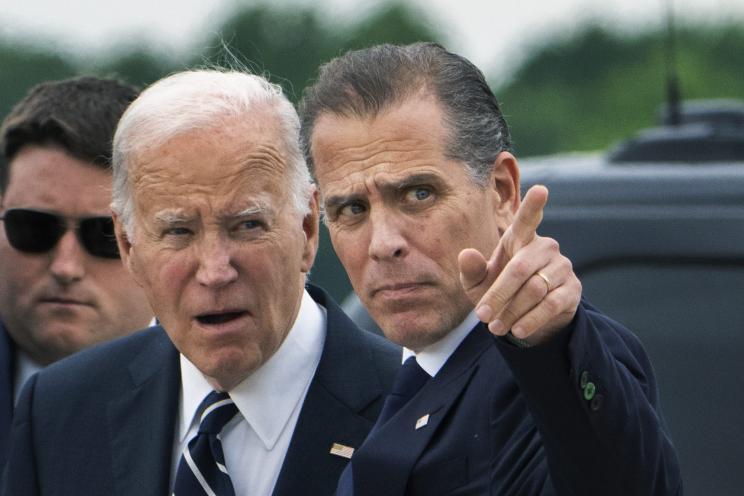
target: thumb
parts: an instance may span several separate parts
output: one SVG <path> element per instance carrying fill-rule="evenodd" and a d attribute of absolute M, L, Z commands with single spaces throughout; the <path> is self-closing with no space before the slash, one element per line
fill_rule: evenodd
<path fill-rule="evenodd" d="M 477 249 L 468 248 L 461 251 L 458 257 L 458 262 L 460 273 L 460 281 L 468 297 L 474 305 L 476 304 L 492 283 L 494 278 L 489 276 L 489 271 L 488 262 L 482 254 Z"/>

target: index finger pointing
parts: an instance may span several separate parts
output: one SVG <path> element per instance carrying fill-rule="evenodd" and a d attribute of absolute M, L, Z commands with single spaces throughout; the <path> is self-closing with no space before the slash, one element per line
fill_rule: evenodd
<path fill-rule="evenodd" d="M 537 229 L 543 217 L 543 211 L 548 199 L 548 189 L 542 185 L 535 185 L 530 188 L 525 195 L 517 212 L 511 226 L 511 230 L 516 242 L 517 248 L 527 245 L 535 238 Z"/>

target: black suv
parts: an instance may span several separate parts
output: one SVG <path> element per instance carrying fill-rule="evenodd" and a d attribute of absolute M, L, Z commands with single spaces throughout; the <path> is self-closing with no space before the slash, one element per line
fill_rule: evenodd
<path fill-rule="evenodd" d="M 557 239 L 582 282 L 585 296 L 596 306 L 634 331 L 645 345 L 657 373 L 663 411 L 679 453 L 687 495 L 740 496 L 744 490 L 744 248 L 744 104 L 733 102 L 696 102 L 685 104 L 675 123 L 648 130 L 614 148 L 609 154 L 568 154 L 520 161 L 524 190 L 535 183 L 547 185 L 551 193 L 539 233 Z M 354 297 L 345 301 L 345 307 L 363 327 L 375 327 Z"/>

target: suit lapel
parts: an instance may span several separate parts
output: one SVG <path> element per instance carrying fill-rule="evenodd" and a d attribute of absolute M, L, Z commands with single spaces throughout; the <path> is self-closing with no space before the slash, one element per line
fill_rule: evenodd
<path fill-rule="evenodd" d="M 178 353 L 162 329 L 160 333 L 154 336 L 153 343 L 130 363 L 129 370 L 132 387 L 108 404 L 109 431 L 111 442 L 114 477 L 114 486 L 118 495 L 166 495 L 169 490 L 175 422 L 180 388 L 180 373 Z"/>
<path fill-rule="evenodd" d="M 2 322 L 0 322 L 0 467 L 4 466 L 9 442 L 13 413 L 14 393 L 15 355 L 12 343 L 3 326 Z"/>
<path fill-rule="evenodd" d="M 424 386 L 419 393 L 385 424 L 375 429 L 355 456 L 352 462 L 355 496 L 386 494 L 404 494 L 409 477 L 416 463 L 443 421 L 466 389 L 478 367 L 478 359 L 490 344 L 491 334 L 479 323 L 463 341 L 436 376 Z"/>
<path fill-rule="evenodd" d="M 274 496 L 288 496 L 300 494 L 325 494 L 329 492 L 328 488 L 335 488 L 339 475 L 348 462 L 346 458 L 329 453 L 333 444 L 337 443 L 356 448 L 362 443 L 374 422 L 393 377 L 380 377 L 379 365 L 374 359 L 367 343 L 360 335 L 361 332 L 323 291 L 311 286 L 307 288 L 314 300 L 327 309 L 327 332 L 321 359 L 307 394 L 274 491 Z"/>

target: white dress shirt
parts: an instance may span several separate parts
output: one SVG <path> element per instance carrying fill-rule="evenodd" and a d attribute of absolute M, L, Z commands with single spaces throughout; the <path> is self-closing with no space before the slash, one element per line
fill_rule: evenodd
<path fill-rule="evenodd" d="M 416 360 L 420 367 L 431 376 L 434 377 L 457 348 L 479 321 L 474 311 L 466 317 L 464 321 L 440 340 L 425 347 L 417 353 L 407 348 L 403 348 L 403 354 L 402 358 L 403 362 L 410 356 L 416 356 Z"/>
<path fill-rule="evenodd" d="M 14 391 L 14 404 L 17 404 L 23 386 L 31 376 L 43 368 L 44 367 L 34 361 L 25 353 L 17 349 L 16 354 L 15 376 Z"/>
<path fill-rule="evenodd" d="M 326 334 L 326 310 L 315 302 L 305 290 L 297 319 L 281 346 L 269 360 L 228 393 L 240 411 L 224 428 L 221 435 L 226 466 L 237 495 L 270 496 L 278 478 L 305 397 L 321 356 Z M 182 381 L 177 436 L 175 442 L 171 478 L 172 487 L 182 450 L 198 431 L 197 407 L 213 389 L 199 370 L 181 354 L 180 360 Z"/>

